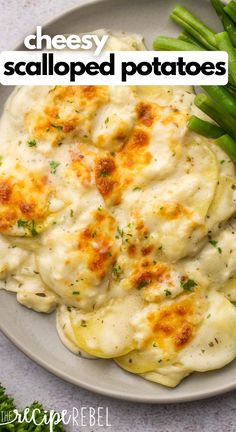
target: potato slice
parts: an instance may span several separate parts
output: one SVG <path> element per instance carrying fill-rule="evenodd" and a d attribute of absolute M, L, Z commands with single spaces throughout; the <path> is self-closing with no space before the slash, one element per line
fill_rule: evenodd
<path fill-rule="evenodd" d="M 216 189 L 215 196 L 212 202 L 208 212 L 208 221 L 209 227 L 212 227 L 218 223 L 228 219 L 235 211 L 236 209 L 234 198 L 235 193 L 234 186 L 236 183 L 236 178 L 226 176 L 219 177 L 219 182 Z"/>
<path fill-rule="evenodd" d="M 171 86 L 157 86 L 151 85 L 149 86 L 137 86 L 136 91 L 138 97 L 142 100 L 143 100 L 154 103 L 166 104 L 166 105 L 171 103 L 171 99 L 173 96 L 173 91 Z"/>
<path fill-rule="evenodd" d="M 186 376 L 191 372 L 182 366 L 178 365 L 169 364 L 162 360 L 165 354 L 164 352 L 157 347 L 155 343 L 151 343 L 146 349 L 140 351 L 136 350 L 124 356 L 115 359 L 115 362 L 122 368 L 134 374 L 138 374 L 145 379 L 151 381 L 170 387 L 174 387 Z"/>
<path fill-rule="evenodd" d="M 112 299 L 108 304 L 101 308 L 92 312 L 84 313 L 72 308 L 70 315 L 72 328 L 79 348 L 92 355 L 103 358 L 111 358 L 124 355 L 136 348 L 136 344 L 134 340 L 134 334 L 131 321 L 135 313 L 141 310 L 143 302 L 138 294 L 132 294 L 122 298 Z"/>
<path fill-rule="evenodd" d="M 119 366 L 128 371 L 132 373 L 138 374 L 152 371 L 161 363 L 163 355 L 163 351 L 156 347 L 155 343 L 151 343 L 146 349 L 142 350 L 135 350 L 125 355 L 115 359 L 115 361 Z"/>
<path fill-rule="evenodd" d="M 195 175 L 198 180 L 198 187 L 192 195 L 187 198 L 186 204 L 196 212 L 204 219 L 210 206 L 213 201 L 218 179 L 219 172 L 217 160 L 215 154 L 210 150 L 208 146 L 204 144 L 205 139 L 203 137 L 203 143 L 199 144 L 195 142 L 191 142 L 188 147 L 187 156 L 187 160 L 189 163 L 189 174 Z"/>
<path fill-rule="evenodd" d="M 183 379 L 191 373 L 190 371 L 184 370 L 177 366 L 172 366 L 157 372 L 156 371 L 152 372 L 148 372 L 140 375 L 141 376 L 147 380 L 150 381 L 172 388 L 177 386 Z"/>
<path fill-rule="evenodd" d="M 81 354 L 81 352 L 77 345 L 77 342 L 74 333 L 71 326 L 70 313 L 68 308 L 64 305 L 60 305 L 57 309 L 56 320 L 56 325 L 58 334 L 63 344 L 71 351 L 76 354 Z M 92 356 L 87 356 L 90 357 Z"/>
<path fill-rule="evenodd" d="M 236 345 L 235 340 L 236 330 L 236 309 L 223 295 L 212 290 L 208 292 L 209 307 L 204 313 L 204 320 L 197 330 L 192 339 L 183 349 L 176 349 L 167 357 L 167 350 L 158 348 L 155 343 L 152 343 L 141 351 L 136 350 L 115 360 L 117 364 L 126 370 L 140 375 L 145 379 L 171 387 L 175 387 L 184 377 L 195 371 L 203 372 L 220 368 L 224 366 L 234 359 L 236 355 Z"/>
<path fill-rule="evenodd" d="M 208 292 L 209 307 L 204 320 L 192 341 L 182 350 L 179 353 L 177 361 L 183 368 L 194 371 L 205 372 L 223 367 L 230 362 L 236 357 L 236 308 L 223 295 L 212 290 Z"/>
<path fill-rule="evenodd" d="M 232 302 L 236 302 L 236 276 L 233 276 L 225 282 L 223 286 L 221 287 L 220 292 L 221 292 L 226 296 L 228 300 Z"/>
<path fill-rule="evenodd" d="M 194 96 L 193 88 L 189 86 L 174 87 L 172 86 L 156 86 L 153 85 L 149 86 L 137 86 L 136 91 L 137 97 L 144 101 L 158 104 L 162 106 L 167 106 L 171 104 L 177 108 L 182 109 L 190 108 L 191 104 L 193 100 Z"/>

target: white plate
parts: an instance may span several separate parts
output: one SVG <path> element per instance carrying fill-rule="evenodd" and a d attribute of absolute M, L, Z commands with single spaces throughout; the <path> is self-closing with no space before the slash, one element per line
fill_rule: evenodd
<path fill-rule="evenodd" d="M 236 388 L 236 361 L 221 370 L 202 374 L 194 374 L 187 378 L 175 389 L 170 389 L 146 381 L 122 370 L 111 361 L 101 360 L 87 360 L 79 358 L 68 351 L 61 343 L 56 333 L 54 313 L 49 316 L 33 312 L 16 303 L 15 295 L 0 291 L 0 327 L 10 340 L 32 359 L 53 373 L 64 379 L 77 385 L 96 392 L 118 398 L 141 402 L 157 403 L 176 402 L 201 399 L 231 390 Z M 104 0 L 91 3 L 87 2 L 55 19 L 44 27 L 44 31 L 51 35 L 64 33 L 85 32 L 104 27 L 116 30 L 121 30 L 142 33 L 145 37 L 146 44 L 150 49 L 153 38 L 159 34 L 174 35 L 178 34 L 178 28 L 168 20 L 169 13 L 175 4 L 175 0 Z M 208 1 L 202 0 L 195 2 L 181 0 L 181 4 L 187 6 L 194 12 L 204 19 L 208 24 L 220 29 L 218 21 Z M 12 88 L 0 87 L 0 111 L 8 94 L 12 91 Z M 18 49 L 24 49 L 22 44 Z"/>

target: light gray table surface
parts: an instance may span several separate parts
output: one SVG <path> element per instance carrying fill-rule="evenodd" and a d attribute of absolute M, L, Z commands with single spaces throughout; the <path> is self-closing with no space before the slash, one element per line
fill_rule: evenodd
<path fill-rule="evenodd" d="M 42 401 L 45 407 L 60 410 L 65 409 L 69 411 L 74 407 L 109 407 L 109 420 L 112 426 L 108 428 L 98 427 L 67 427 L 68 431 L 93 432 L 97 431 L 128 432 L 134 431 L 139 432 L 219 432 L 236 431 L 236 391 L 214 398 L 197 402 L 172 405 L 156 405 L 138 404 L 115 400 L 91 393 L 65 382 L 46 371 L 29 359 L 8 341 L 4 336 L 0 334 L 0 381 L 15 398 L 17 404 L 22 407 L 36 399 Z M 0 51 L 13 48 L 22 38 L 26 34 L 32 30 L 35 25 L 40 25 L 62 11 L 78 4 L 80 0 L 0 0 Z"/>

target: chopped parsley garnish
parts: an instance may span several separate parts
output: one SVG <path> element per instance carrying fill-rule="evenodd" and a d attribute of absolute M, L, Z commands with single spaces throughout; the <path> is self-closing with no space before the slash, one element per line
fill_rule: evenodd
<path fill-rule="evenodd" d="M 190 279 L 187 279 L 189 280 L 181 280 L 181 287 L 186 291 L 192 292 L 194 291 L 194 287 L 198 285 L 197 284 L 194 280 Z"/>
<path fill-rule="evenodd" d="M 117 281 L 119 280 L 122 273 L 122 270 L 120 266 L 118 265 L 119 266 L 114 266 L 112 269 L 112 273 L 113 279 L 117 280 Z"/>
<path fill-rule="evenodd" d="M 149 282 L 147 281 L 140 281 L 137 286 L 137 287 L 139 290 L 143 288 L 149 284 Z"/>
<path fill-rule="evenodd" d="M 23 220 L 19 219 L 17 222 L 17 226 L 20 227 L 25 227 L 27 225 L 28 221 Z"/>
<path fill-rule="evenodd" d="M 91 235 L 93 239 L 94 238 L 95 238 L 97 234 L 95 230 L 94 233 L 93 231 Z"/>
<path fill-rule="evenodd" d="M 3 160 L 3 156 L 0 156 L 0 166 L 2 166 Z"/>
<path fill-rule="evenodd" d="M 51 124 L 51 128 L 52 127 L 56 129 L 61 130 L 63 129 L 63 126 L 59 125 Z"/>
<path fill-rule="evenodd" d="M 18 220 L 17 221 L 17 226 L 20 228 L 24 228 L 28 230 L 31 234 L 33 236 L 39 235 L 38 234 L 37 230 L 35 226 L 35 221 L 33 220 L 28 220 L 30 221 L 20 219 Z"/>
<path fill-rule="evenodd" d="M 137 186 L 133 188 L 133 191 L 141 191 L 141 188 Z"/>
<path fill-rule="evenodd" d="M 209 243 L 218 250 L 218 253 L 221 254 L 222 253 L 222 249 L 221 248 L 216 245 L 218 245 L 218 241 L 213 240 L 209 240 Z"/>
<path fill-rule="evenodd" d="M 97 209 L 98 211 L 102 211 L 103 209 L 100 205 Z"/>
<path fill-rule="evenodd" d="M 166 297 L 171 295 L 172 294 L 170 290 L 166 289 L 165 288 L 164 292 L 166 296 Z"/>
<path fill-rule="evenodd" d="M 121 229 L 120 229 L 119 225 L 117 228 L 117 232 L 121 238 L 122 237 L 124 236 L 124 231 Z"/>
<path fill-rule="evenodd" d="M 59 167 L 60 163 L 55 161 L 51 161 L 50 163 L 51 173 L 54 174 L 55 174 L 58 167 Z"/>
<path fill-rule="evenodd" d="M 50 94 L 52 92 L 55 91 L 58 86 L 57 85 L 55 86 L 50 90 L 49 91 Z"/>
<path fill-rule="evenodd" d="M 208 314 L 206 318 L 209 319 L 211 316 L 211 314 Z"/>
<path fill-rule="evenodd" d="M 106 177 L 110 174 L 106 171 L 105 170 L 101 171 L 100 175 L 102 176 L 100 177 Z"/>
<path fill-rule="evenodd" d="M 106 124 L 108 124 L 109 120 L 109 117 L 107 117 L 104 122 Z"/>
<path fill-rule="evenodd" d="M 83 327 L 87 327 L 87 324 L 85 320 L 81 320 L 81 326 Z"/>
<path fill-rule="evenodd" d="M 153 345 L 154 349 L 155 348 L 159 346 L 155 343 L 157 342 L 154 342 Z"/>
<path fill-rule="evenodd" d="M 72 208 L 70 211 L 70 217 L 73 218 L 74 214 L 74 210 Z"/>
<path fill-rule="evenodd" d="M 73 291 L 73 293 L 71 294 L 76 295 L 80 295 L 80 291 Z"/>
<path fill-rule="evenodd" d="M 31 147 L 36 147 L 37 145 L 37 143 L 35 139 L 29 139 L 27 142 L 28 146 Z"/>
<path fill-rule="evenodd" d="M 36 221 L 33 220 L 29 221 L 27 227 L 30 232 L 31 232 L 32 236 L 34 236 L 38 235 L 38 233 L 35 226 L 35 222 Z"/>

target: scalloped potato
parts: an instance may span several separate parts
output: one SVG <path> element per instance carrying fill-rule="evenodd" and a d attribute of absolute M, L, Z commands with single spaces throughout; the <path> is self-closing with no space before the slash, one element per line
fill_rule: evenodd
<path fill-rule="evenodd" d="M 0 125 L 0 288 L 15 292 L 20 303 L 36 311 L 49 313 L 57 308 L 57 328 L 61 340 L 72 352 L 100 358 L 113 359 L 123 369 L 165 386 L 174 387 L 185 377 L 195 371 L 204 372 L 222 367 L 236 358 L 236 310 L 232 302 L 236 300 L 236 225 L 234 217 L 236 208 L 236 177 L 233 162 L 210 140 L 199 136 L 187 130 L 187 122 L 193 111 L 194 90 L 189 87 L 80 86 L 30 87 L 16 88 L 7 102 Z M 110 36 L 108 48 L 118 50 L 145 49 L 140 35 L 120 33 Z"/>

